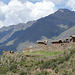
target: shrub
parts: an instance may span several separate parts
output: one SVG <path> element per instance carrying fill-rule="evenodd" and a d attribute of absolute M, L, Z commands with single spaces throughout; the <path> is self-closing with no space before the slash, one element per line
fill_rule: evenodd
<path fill-rule="evenodd" d="M 68 75 L 68 71 L 65 70 L 63 75 Z"/>
<path fill-rule="evenodd" d="M 21 72 L 20 75 L 27 75 L 27 72 Z"/>
<path fill-rule="evenodd" d="M 59 71 L 57 67 L 55 70 L 55 73 L 58 73 Z"/>
<path fill-rule="evenodd" d="M 21 67 L 22 66 L 26 64 L 25 61 L 21 60 L 19 63 Z"/>
<path fill-rule="evenodd" d="M 11 71 L 14 73 L 18 72 L 17 71 L 17 63 L 16 65 L 15 63 L 11 65 L 10 70 Z"/>
<path fill-rule="evenodd" d="M 6 74 L 9 70 L 9 68 L 7 67 L 0 67 L 0 74 Z"/>
<path fill-rule="evenodd" d="M 34 74 L 36 75 L 48 75 L 50 74 L 46 71 L 42 71 L 39 73 Z"/>

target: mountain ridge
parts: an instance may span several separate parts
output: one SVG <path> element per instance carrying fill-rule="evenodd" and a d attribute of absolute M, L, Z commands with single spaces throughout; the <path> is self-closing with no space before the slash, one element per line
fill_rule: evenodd
<path fill-rule="evenodd" d="M 38 19 L 37 21 L 32 23 L 31 26 L 30 26 L 23 30 L 24 29 L 15 32 L 10 38 L 7 39 L 9 40 L 7 40 L 2 43 L 0 43 L 1 44 L 0 48 L 2 51 L 5 50 L 14 50 L 15 51 L 21 48 L 21 51 L 25 46 L 26 48 L 25 44 L 26 46 L 26 41 L 28 41 L 29 45 L 31 42 L 32 44 L 37 42 L 35 41 L 42 39 L 42 35 L 43 36 L 49 39 L 54 39 L 54 38 L 59 36 L 60 34 L 66 30 L 70 29 L 71 27 L 75 26 L 75 18 L 74 20 L 75 16 L 75 12 L 71 11 L 67 9 L 62 9 L 62 10 L 60 9 L 54 13 L 43 18 Z M 60 12 L 63 10 L 64 12 Z M 28 44 L 27 48 L 29 46 Z M 19 46 L 21 47 L 18 47 Z"/>
<path fill-rule="evenodd" d="M 74 26 L 69 29 L 61 33 L 57 38 L 58 39 L 63 38 L 61 39 L 66 38 L 72 35 L 75 35 L 75 26 Z"/>

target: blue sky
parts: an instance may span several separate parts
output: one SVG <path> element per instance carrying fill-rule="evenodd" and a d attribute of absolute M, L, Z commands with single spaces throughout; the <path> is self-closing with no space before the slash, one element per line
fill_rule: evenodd
<path fill-rule="evenodd" d="M 43 0 L 27 0 L 34 3 L 41 1 Z M 6 4 L 7 4 L 11 1 L 9 0 L 0 0 L 1 1 L 5 3 Z"/>
<path fill-rule="evenodd" d="M 48 16 L 49 15 L 55 12 L 56 10 L 61 9 L 69 9 L 73 11 L 75 11 L 75 1 L 73 0 L 0 0 L 0 27 L 7 26 L 20 23 L 24 23 L 31 20 L 36 20 L 42 17 Z"/>
<path fill-rule="evenodd" d="M 1 1 L 7 4 L 8 4 L 10 0 L 0 0 Z"/>

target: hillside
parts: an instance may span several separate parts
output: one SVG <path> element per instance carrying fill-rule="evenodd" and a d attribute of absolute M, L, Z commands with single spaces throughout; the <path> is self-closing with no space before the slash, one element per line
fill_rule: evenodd
<path fill-rule="evenodd" d="M 75 35 L 75 26 L 73 26 L 73 27 L 65 31 L 58 36 L 57 39 L 61 38 L 65 38 L 70 36 L 71 35 Z"/>
<path fill-rule="evenodd" d="M 0 75 L 74 75 L 75 73 L 75 46 L 72 46 L 71 49 L 65 50 L 66 49 L 58 51 L 53 51 L 55 50 L 51 51 L 46 50 L 44 51 L 45 50 L 37 51 L 30 51 L 20 52 L 22 53 L 18 52 L 13 54 L 5 54 L 0 56 Z"/>
<path fill-rule="evenodd" d="M 67 9 L 59 9 L 59 10 L 52 14 L 45 17 L 39 19 L 35 22 L 29 27 L 24 30 L 20 30 L 15 32 L 12 36 L 9 37 L 11 38 L 9 38 L 2 43 L 0 43 L 0 51 L 1 49 L 0 53 L 4 50 L 14 50 L 15 51 L 21 49 L 19 50 L 23 50 L 23 48 L 33 45 L 35 45 L 36 41 L 42 39 L 43 36 L 49 39 L 53 39 L 60 35 L 62 32 L 69 29 L 75 25 L 75 12 L 71 11 Z M 7 37 L 8 33 L 11 33 L 12 29 L 10 31 L 6 31 L 3 33 L 0 34 L 5 34 L 5 32 Z M 4 35 L 1 40 L 1 42 L 4 37 L 6 38 L 5 35 Z"/>
<path fill-rule="evenodd" d="M 32 25 L 35 21 L 30 21 L 26 23 L 20 23 L 16 25 L 12 25 L 7 27 L 4 27 L 0 28 L 0 44 L 4 42 L 10 38 L 16 31 L 24 30 Z"/>

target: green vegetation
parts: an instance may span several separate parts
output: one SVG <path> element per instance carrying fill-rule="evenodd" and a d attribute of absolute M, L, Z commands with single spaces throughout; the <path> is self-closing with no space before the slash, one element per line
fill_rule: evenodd
<path fill-rule="evenodd" d="M 2 55 L 0 57 L 0 75 L 74 75 L 75 73 L 75 47 L 72 48 L 68 50 L 62 51 L 57 51 L 53 52 L 52 50 L 52 52 L 42 51 L 37 51 L 27 52 L 19 53 Z"/>
<path fill-rule="evenodd" d="M 46 71 L 42 71 L 39 73 L 35 73 L 35 75 L 48 75 L 50 74 Z"/>
<path fill-rule="evenodd" d="M 50 52 L 42 51 L 34 51 L 30 52 L 26 52 L 23 54 L 28 55 L 35 55 L 48 56 L 53 56 L 57 55 L 61 53 L 63 53 L 63 51 L 54 51 Z"/>

